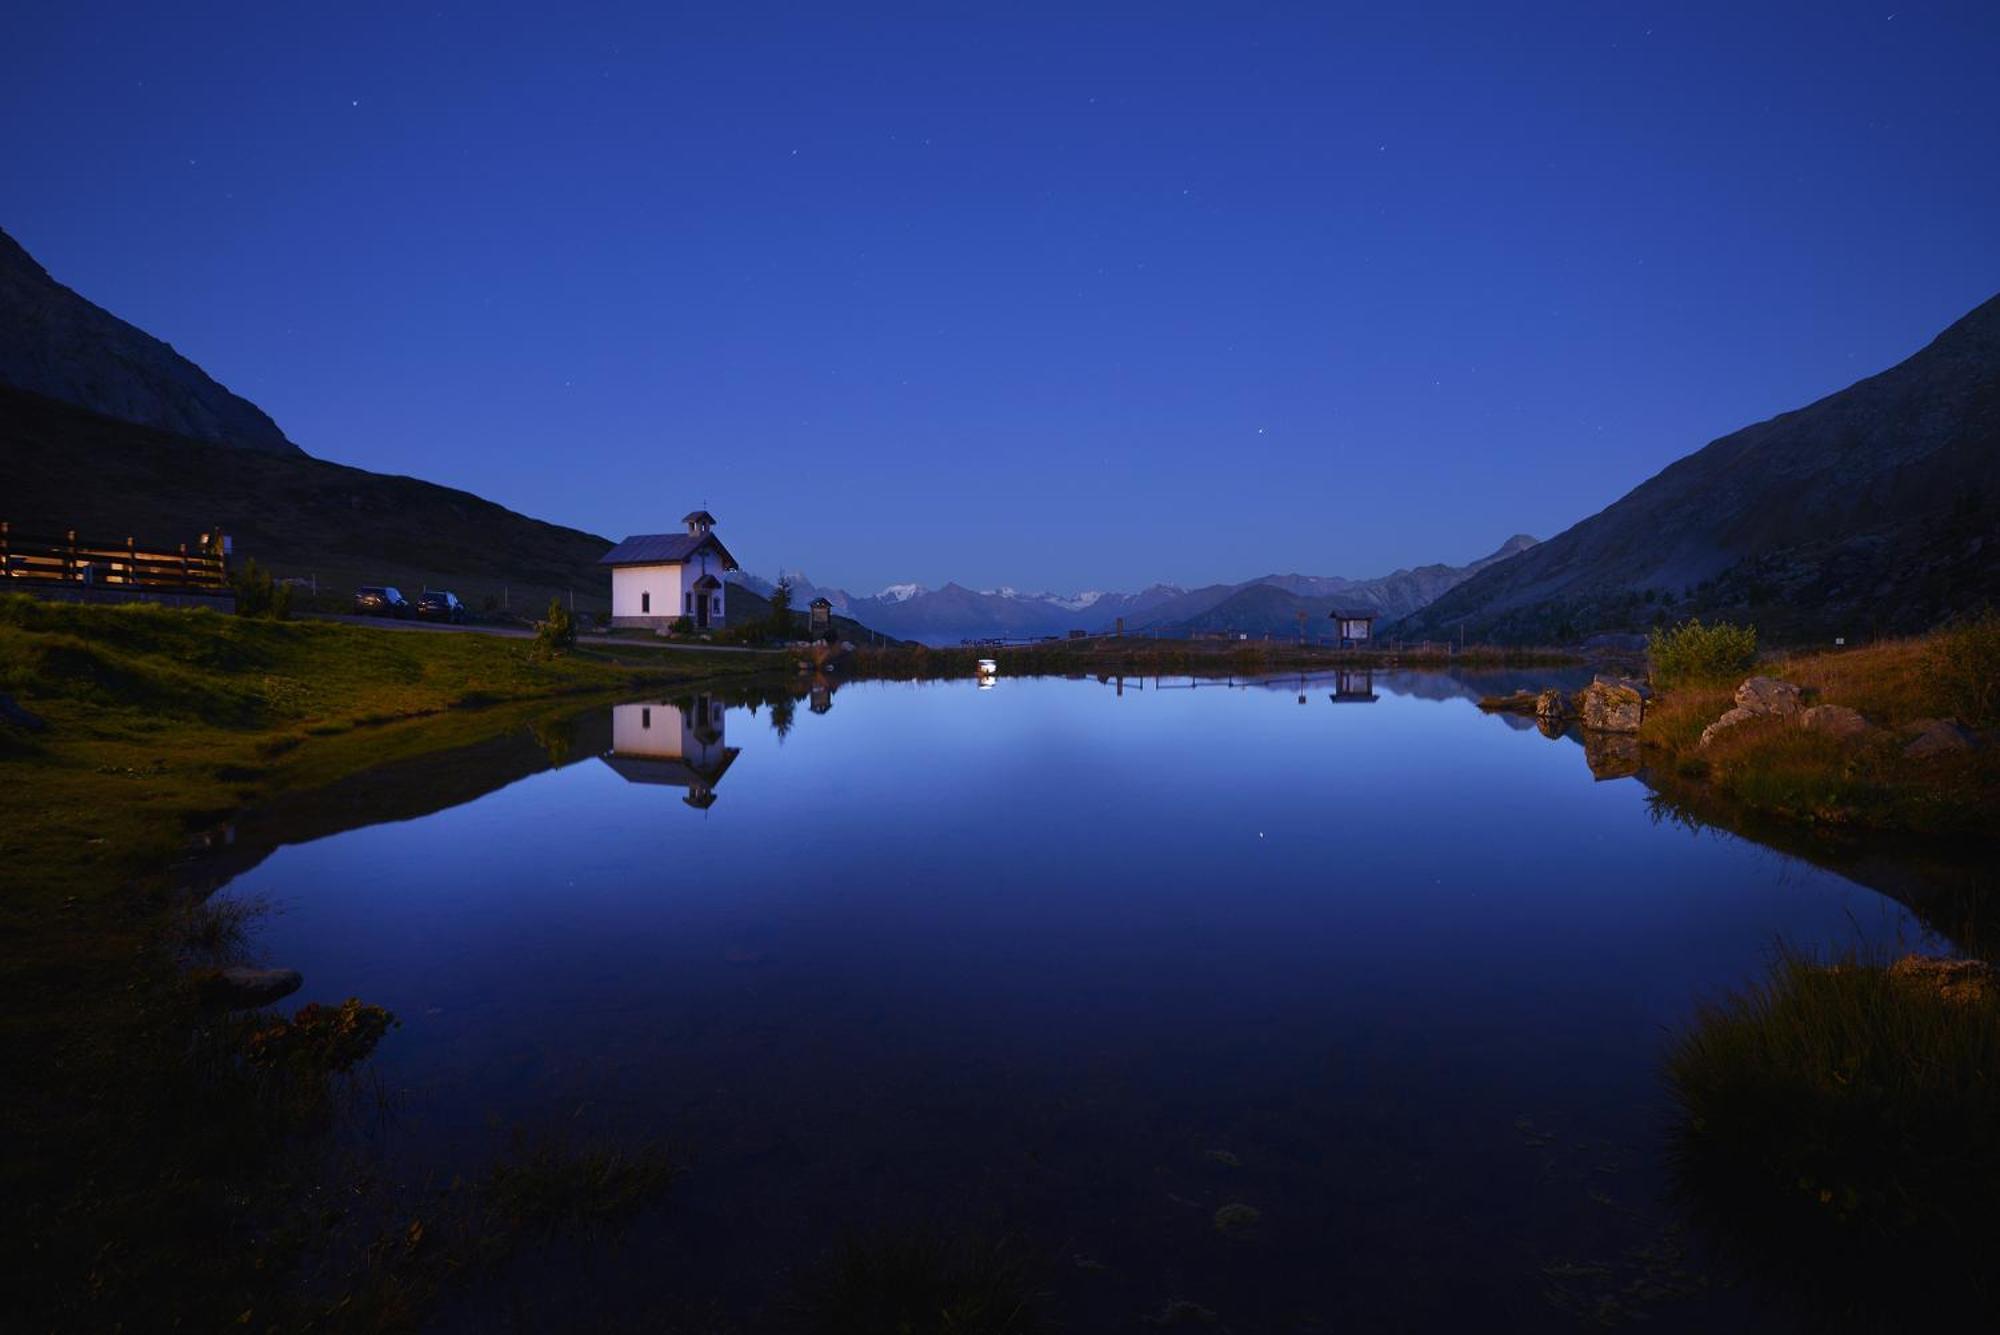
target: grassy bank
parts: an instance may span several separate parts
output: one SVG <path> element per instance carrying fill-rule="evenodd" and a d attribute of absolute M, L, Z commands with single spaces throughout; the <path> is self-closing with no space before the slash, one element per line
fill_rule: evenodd
<path fill-rule="evenodd" d="M 995 648 L 906 646 L 856 649 L 852 675 L 904 680 L 972 677 L 981 659 L 994 659 L 1001 675 L 1243 675 L 1346 667 L 1378 670 L 1418 668 L 1431 669 L 1564 665 L 1580 661 L 1576 655 L 1556 649 L 1474 646 L 1456 653 L 1441 651 L 1344 650 L 1279 641 L 1208 641 L 1140 638 L 1135 636 L 1053 641 Z"/>
<path fill-rule="evenodd" d="M 1964 638 L 1994 635 L 1990 622 L 1852 649 L 1768 657 L 1751 670 L 1799 685 L 1806 705 L 1840 705 L 1862 714 L 1868 729 L 1848 736 L 1803 727 L 1796 717 L 1761 717 L 1722 731 L 1703 747 L 1701 733 L 1731 707 L 1734 689 L 1748 672 L 1675 684 L 1650 703 L 1640 736 L 1652 771 L 1667 791 L 1692 786 L 1745 814 L 1831 830 L 1847 829 L 1955 837 L 1989 836 L 2000 827 L 2000 749 L 1991 744 L 1993 720 L 1976 715 L 1978 683 L 1988 673 L 1976 644 L 1969 650 Z M 1973 748 L 1924 756 L 1906 754 L 1923 720 L 1956 719 L 1974 729 Z"/>
<path fill-rule="evenodd" d="M 1982 1227 L 2000 1190 L 2000 990 L 1988 965 L 1910 957 L 1891 964 L 1850 958 L 1828 964 L 1789 956 L 1776 962 L 1767 981 L 1706 1008 L 1670 1053 L 1668 1072 L 1682 1115 L 1676 1145 L 1678 1176 L 1690 1204 L 1743 1265 L 1776 1281 L 1822 1317 L 1844 1327 L 1903 1329 L 1923 1314 L 1993 1315 L 1999 1294 Z"/>
<path fill-rule="evenodd" d="M 252 1328 L 291 1328 L 271 1304 L 315 1239 L 302 1214 L 318 1167 L 302 1144 L 339 1083 L 314 1072 L 280 1081 L 244 1062 L 244 1025 L 203 1012 L 180 966 L 227 948 L 234 929 L 177 893 L 173 866 L 207 830 L 241 808 L 299 801 L 392 761 L 422 758 L 531 721 L 535 702 L 677 686 L 791 666 L 766 656 L 588 648 L 544 658 L 530 641 L 471 635 L 401 633 L 341 624 L 267 622 L 150 607 L 83 607 L 0 598 L 0 688 L 45 726 L 0 723 L 0 928 L 9 944 L 0 986 L 0 1041 L 12 1079 L 0 1101 L 0 1196 L 8 1201 L 1 1299 L 32 1328 L 221 1328 L 250 1311 Z"/>
<path fill-rule="evenodd" d="M 47 723 L 45 731 L 0 726 L 0 757 L 10 779 L 0 797 L 0 875 L 29 883 L 4 899 L 0 921 L 18 928 L 15 915 L 47 900 L 101 895 L 175 854 L 203 824 L 278 790 L 321 784 L 383 758 L 388 724 L 506 702 L 615 691 L 787 668 L 782 657 L 583 646 L 553 658 L 539 656 L 530 641 L 472 635 L 402 633 L 320 622 L 279 623 L 144 606 L 90 607 L 45 603 L 19 596 L 0 599 L 0 688 Z M 352 733 L 371 735 L 359 748 L 324 744 Z"/>

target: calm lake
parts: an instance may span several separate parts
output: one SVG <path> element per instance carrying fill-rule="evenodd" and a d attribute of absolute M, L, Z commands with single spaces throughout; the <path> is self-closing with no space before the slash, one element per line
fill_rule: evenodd
<path fill-rule="evenodd" d="M 256 953 L 306 974 L 300 1001 L 363 997 L 402 1018 L 372 1063 L 393 1097 L 372 1135 L 392 1161 L 472 1171 L 521 1127 L 665 1141 L 688 1167 L 662 1203 L 610 1249 L 551 1260 L 452 1318 L 466 1329 L 540 1301 L 617 1315 L 718 1310 L 749 1322 L 794 1271 L 853 1235 L 921 1228 L 1017 1237 L 1044 1264 L 1053 1307 L 1071 1330 L 1146 1330 L 1188 1301 L 1240 1331 L 1559 1329 L 1606 1301 L 1660 1329 L 1771 1329 L 1754 1285 L 1726 1282 L 1676 1224 L 1663 1148 L 1671 1111 L 1659 1058 L 1699 1002 L 1755 978 L 1780 941 L 1816 949 L 1928 940 L 1896 901 L 1754 842 L 1657 818 L 1639 779 L 1597 779 L 1581 746 L 1475 710 L 1479 694 L 1574 678 L 1545 673 L 1327 675 L 1245 687 L 1055 679 L 856 685 L 755 712 L 717 697 L 641 701 L 497 739 L 430 771 L 351 784 L 331 820 L 354 827 L 277 848 L 222 892 L 268 900 Z"/>

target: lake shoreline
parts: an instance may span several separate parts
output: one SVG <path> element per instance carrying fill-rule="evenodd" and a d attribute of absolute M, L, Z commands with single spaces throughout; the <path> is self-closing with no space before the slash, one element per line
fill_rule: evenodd
<path fill-rule="evenodd" d="M 524 641 L 481 636 L 387 635 L 371 627 L 264 621 L 140 606 L 80 607 L 14 597 L 0 601 L 0 684 L 15 706 L 0 727 L 0 764 L 9 778 L 0 806 L 10 957 L 4 986 L 6 1040 L 21 1068 L 48 1072 L 49 1079 L 15 1082 L 6 1101 L 11 1149 L 0 1163 L 15 1257 L 38 1257 L 37 1291 L 69 1303 L 86 1278 L 63 1267 L 90 1263 L 90 1248 L 69 1256 L 49 1241 L 85 1227 L 140 1277 L 174 1269 L 175 1244 L 152 1230 L 203 1193 L 188 1182 L 218 1183 L 225 1195 L 261 1190 L 211 1163 L 177 1162 L 162 1128 L 229 1089 L 187 1064 L 187 1053 L 216 1025 L 186 973 L 190 937 L 229 931 L 202 917 L 204 850 L 229 851 L 236 820 L 275 804 L 304 805 L 350 781 L 530 725 L 531 720 L 649 691 L 688 691 L 715 683 L 785 677 L 780 655 L 633 653 L 585 647 L 542 658 Z M 217 1297 L 255 1288 L 274 1255 L 243 1252 L 238 1270 L 210 1277 Z M 150 1148 L 137 1176 L 106 1155 Z"/>

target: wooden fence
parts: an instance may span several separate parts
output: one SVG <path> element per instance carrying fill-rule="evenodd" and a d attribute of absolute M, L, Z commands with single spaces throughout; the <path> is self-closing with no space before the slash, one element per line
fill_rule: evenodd
<path fill-rule="evenodd" d="M 225 591 L 229 588 L 228 557 L 201 544 L 193 550 L 184 542 L 173 552 L 140 546 L 131 536 L 120 542 L 82 539 L 73 528 L 60 536 L 16 533 L 8 521 L 0 521 L 0 590 L 57 584 L 74 584 L 157 591 L 178 590 Z"/>

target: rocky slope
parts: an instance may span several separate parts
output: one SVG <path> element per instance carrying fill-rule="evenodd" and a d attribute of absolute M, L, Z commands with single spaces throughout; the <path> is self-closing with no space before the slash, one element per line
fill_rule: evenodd
<path fill-rule="evenodd" d="M 1444 637 L 1463 623 L 1467 637 L 1507 642 L 1572 640 L 1597 630 L 1627 630 L 1695 614 L 1751 620 L 1771 637 L 1795 640 L 1921 630 L 1958 610 L 2000 598 L 2000 296 L 1985 302 L 1900 365 L 1800 409 L 1735 432 L 1676 462 L 1602 511 L 1556 537 L 1467 581 L 1394 628 L 1407 638 Z"/>
<path fill-rule="evenodd" d="M 223 387 L 168 344 L 117 318 L 53 279 L 15 240 L 0 230 L 0 384 L 60 400 L 106 416 L 195 439 L 269 453 L 295 455 L 302 453 L 261 409 Z"/>

